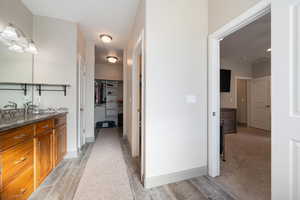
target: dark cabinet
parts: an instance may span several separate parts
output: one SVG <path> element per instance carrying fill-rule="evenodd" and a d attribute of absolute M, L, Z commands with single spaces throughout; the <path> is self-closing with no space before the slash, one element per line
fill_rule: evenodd
<path fill-rule="evenodd" d="M 224 133 L 224 134 L 229 133 L 236 133 L 237 131 L 237 118 L 236 113 L 237 113 L 236 109 L 232 108 L 221 108 L 221 122 Z"/>

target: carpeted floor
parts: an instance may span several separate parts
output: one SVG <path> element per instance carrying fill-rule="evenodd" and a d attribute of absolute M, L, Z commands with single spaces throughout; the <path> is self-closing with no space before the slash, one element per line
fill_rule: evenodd
<path fill-rule="evenodd" d="M 226 135 L 226 162 L 221 162 L 221 176 L 216 178 L 215 180 L 243 200 L 267 200 L 271 199 L 271 143 L 270 132 L 252 128 L 239 128 L 237 134 L 230 134 Z"/>
<path fill-rule="evenodd" d="M 105 129 L 97 139 L 94 145 L 89 159 L 75 195 L 74 200 L 132 200 L 133 196 L 131 190 L 128 176 L 126 172 L 127 171 L 127 167 L 124 160 L 117 129 Z"/>

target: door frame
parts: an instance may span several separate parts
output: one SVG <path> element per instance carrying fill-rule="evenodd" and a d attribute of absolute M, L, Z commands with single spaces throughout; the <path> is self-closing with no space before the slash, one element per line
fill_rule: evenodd
<path fill-rule="evenodd" d="M 225 25 L 215 32 L 209 35 L 208 42 L 209 47 L 208 72 L 208 138 L 208 176 L 215 177 L 220 175 L 220 154 L 219 156 L 220 148 L 220 42 L 223 38 L 240 29 L 244 27 L 257 19 L 271 11 L 271 0 L 261 0 L 261 1 L 248 10 Z"/>
<path fill-rule="evenodd" d="M 145 49 L 144 30 L 142 30 L 140 35 L 134 47 L 133 53 L 132 78 L 132 149 L 131 147 L 133 157 L 138 156 L 140 153 L 141 157 L 141 170 L 140 174 L 141 176 L 140 178 L 143 184 L 144 180 L 145 174 L 145 115 Z M 141 65 L 142 83 L 142 87 L 141 89 L 142 93 L 140 96 L 142 97 L 141 106 L 142 109 L 140 110 L 142 118 L 141 121 L 141 151 L 143 152 L 139 152 L 139 119 L 138 105 L 139 97 L 138 95 L 140 87 L 138 70 L 137 70 L 139 62 L 138 60 L 140 55 L 142 56 Z"/>
<path fill-rule="evenodd" d="M 248 77 L 236 76 L 234 82 L 235 80 L 235 105 L 236 109 L 238 105 L 237 103 L 238 101 L 237 88 L 238 80 L 246 80 L 247 82 L 247 126 L 249 127 L 251 123 L 251 105 L 252 101 L 251 97 L 252 99 L 251 86 L 251 80 L 253 79 L 252 77 Z M 250 102 L 248 101 L 249 99 L 250 96 Z M 249 85 L 250 83 L 250 88 L 248 87 Z"/>

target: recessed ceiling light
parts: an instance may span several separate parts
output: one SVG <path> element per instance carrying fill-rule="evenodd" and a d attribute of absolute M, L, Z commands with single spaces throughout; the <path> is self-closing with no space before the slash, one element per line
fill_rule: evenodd
<path fill-rule="evenodd" d="M 268 50 L 267 48 L 267 52 L 271 52 L 272 50 L 270 47 Z"/>
<path fill-rule="evenodd" d="M 113 63 L 113 64 L 117 62 L 118 60 L 118 58 L 114 56 L 107 56 L 106 58 L 109 63 Z"/>
<path fill-rule="evenodd" d="M 109 35 L 105 34 L 101 34 L 100 37 L 101 40 L 105 43 L 110 43 L 112 41 L 112 37 Z"/>

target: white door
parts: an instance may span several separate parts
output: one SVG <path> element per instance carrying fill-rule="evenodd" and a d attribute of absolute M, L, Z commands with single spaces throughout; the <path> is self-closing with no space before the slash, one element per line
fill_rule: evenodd
<path fill-rule="evenodd" d="M 299 80 L 300 76 L 300 0 L 272 0 L 272 200 L 300 200 L 300 108 L 299 104 L 300 100 L 300 84 Z"/>
<path fill-rule="evenodd" d="M 251 111 L 251 126 L 257 128 L 266 130 L 270 130 L 271 119 L 270 116 L 271 111 L 270 110 L 271 106 L 270 97 L 271 93 L 270 88 L 270 77 L 265 77 L 261 78 L 258 78 L 251 81 L 252 85 L 251 104 L 252 113 Z"/>
<path fill-rule="evenodd" d="M 84 60 L 80 58 L 78 64 L 79 62 L 78 71 L 78 107 L 79 111 L 78 116 L 78 132 L 79 130 L 78 139 L 78 148 L 80 149 L 85 143 L 85 124 L 86 126 L 85 119 L 85 104 L 86 78 L 86 66 Z"/>

